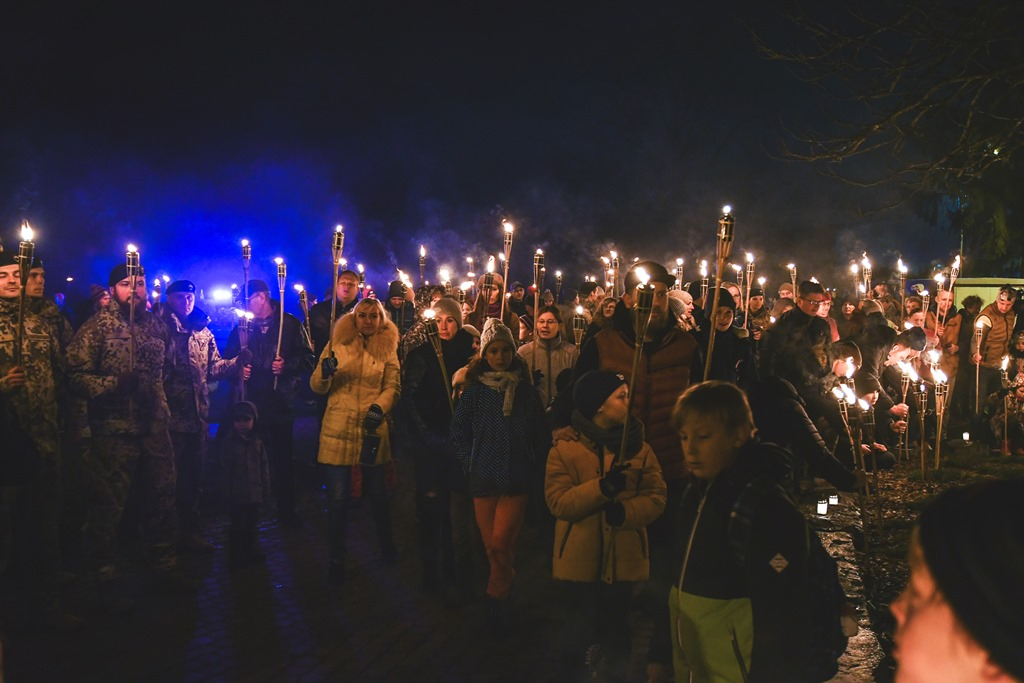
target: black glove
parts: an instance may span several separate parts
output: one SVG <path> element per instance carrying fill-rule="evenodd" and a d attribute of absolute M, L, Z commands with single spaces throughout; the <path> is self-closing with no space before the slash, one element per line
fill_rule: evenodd
<path fill-rule="evenodd" d="M 338 360 L 332 353 L 332 356 L 323 360 L 321 363 L 322 380 L 326 380 L 332 377 L 336 373 L 338 365 Z"/>
<path fill-rule="evenodd" d="M 535 369 L 532 374 L 533 383 L 535 386 L 539 386 L 544 376 L 543 372 L 539 369 Z"/>
<path fill-rule="evenodd" d="M 626 488 L 626 473 L 629 468 L 629 465 L 613 465 L 600 481 L 600 488 L 603 495 L 609 499 L 614 498 Z"/>
<path fill-rule="evenodd" d="M 365 432 L 370 434 L 375 433 L 384 419 L 384 413 L 380 406 L 376 404 L 371 404 L 364 420 L 364 428 Z"/>
<path fill-rule="evenodd" d="M 117 380 L 116 393 L 123 395 L 129 395 L 134 394 L 138 390 L 140 379 L 140 375 L 138 370 L 134 370 L 118 374 Z"/>
<path fill-rule="evenodd" d="M 241 349 L 236 357 L 238 366 L 243 367 L 252 363 L 253 359 L 253 352 L 247 347 Z"/>
<path fill-rule="evenodd" d="M 610 525 L 618 527 L 624 524 L 626 516 L 624 505 L 620 502 L 616 501 L 608 502 L 604 507 L 604 511 L 606 520 Z"/>

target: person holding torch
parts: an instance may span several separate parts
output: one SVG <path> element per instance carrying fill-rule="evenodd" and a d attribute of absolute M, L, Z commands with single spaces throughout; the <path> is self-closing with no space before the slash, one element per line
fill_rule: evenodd
<path fill-rule="evenodd" d="M 267 283 L 259 278 L 249 281 L 248 310 L 253 314 L 248 335 L 248 348 L 252 354 L 252 362 L 243 367 L 240 378 L 247 383 L 246 398 L 256 405 L 260 419 L 257 426 L 269 453 L 272 483 L 277 504 L 278 520 L 285 526 L 294 528 L 302 525 L 295 508 L 293 450 L 294 404 L 300 382 L 309 376 L 315 360 L 303 324 L 291 314 L 279 312 L 283 303 L 272 299 Z M 230 333 L 223 357 L 233 359 L 242 352 L 237 326 Z M 276 353 L 280 337 L 280 354 Z"/>

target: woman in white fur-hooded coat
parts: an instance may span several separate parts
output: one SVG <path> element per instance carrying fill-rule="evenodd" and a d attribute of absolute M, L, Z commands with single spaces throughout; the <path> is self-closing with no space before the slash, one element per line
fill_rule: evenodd
<path fill-rule="evenodd" d="M 382 308 L 376 300 L 364 299 L 350 312 L 337 321 L 332 334 L 332 344 L 325 347 L 310 380 L 311 389 L 318 394 L 330 394 L 321 429 L 318 461 L 323 464 L 350 466 L 358 464 L 363 441 L 364 425 L 370 406 L 377 405 L 385 415 L 390 413 L 400 395 L 400 372 L 397 350 L 399 335 L 397 328 L 382 311 L 374 330 L 365 322 L 373 310 Z M 375 432 L 381 439 L 375 464 L 382 464 L 391 460 L 388 424 L 385 420 L 380 422 Z M 338 366 L 332 377 L 324 378 L 323 361 L 330 357 L 331 345 Z"/>

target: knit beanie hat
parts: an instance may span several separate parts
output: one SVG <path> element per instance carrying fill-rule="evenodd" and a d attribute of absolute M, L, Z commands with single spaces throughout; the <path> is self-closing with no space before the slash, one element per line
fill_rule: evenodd
<path fill-rule="evenodd" d="M 118 283 L 128 278 L 127 264 L 125 262 L 121 262 L 111 270 L 108 280 L 108 285 L 112 287 Z M 140 265 L 137 277 L 144 278 L 145 274 L 144 270 Z"/>
<path fill-rule="evenodd" d="M 94 284 L 90 286 L 90 301 L 95 304 L 100 301 L 103 297 L 109 293 L 109 289 L 103 287 L 99 285 Z"/>
<path fill-rule="evenodd" d="M 751 298 L 756 297 L 764 297 L 764 292 L 763 288 L 759 287 L 755 287 L 750 289 L 749 295 Z"/>
<path fill-rule="evenodd" d="M 446 315 L 452 317 L 457 323 L 459 327 L 463 327 L 463 318 L 461 308 L 458 302 L 454 299 L 446 297 L 442 297 L 432 305 L 432 309 L 438 314 Z"/>
<path fill-rule="evenodd" d="M 1021 578 L 1024 574 L 1024 507 L 1019 503 L 1024 496 L 1024 479 L 989 481 L 949 490 L 941 494 L 919 517 L 918 540 L 928 568 L 949 606 L 971 637 L 987 651 L 991 659 L 1015 679 L 1024 679 L 1024 621 L 1020 618 L 1024 605 Z"/>
<path fill-rule="evenodd" d="M 727 307 L 735 313 L 736 307 L 735 301 L 731 293 L 726 288 L 719 288 L 720 294 L 718 303 L 719 307 Z M 705 315 L 710 319 L 715 312 L 710 309 L 714 304 L 714 291 L 709 290 L 705 299 L 704 307 Z"/>
<path fill-rule="evenodd" d="M 400 297 L 404 298 L 406 294 L 406 287 L 403 282 L 399 280 L 396 280 L 389 283 L 388 296 L 389 299 L 395 297 Z"/>
<path fill-rule="evenodd" d="M 478 338 L 481 336 L 480 331 L 474 326 L 469 324 L 465 324 L 462 328 L 472 336 Z"/>
<path fill-rule="evenodd" d="M 573 389 L 573 399 L 575 407 L 586 419 L 591 420 L 609 397 L 621 386 L 628 383 L 622 374 L 604 370 L 593 370 L 584 374 L 577 380 Z"/>
<path fill-rule="evenodd" d="M 498 318 L 488 318 L 484 324 L 484 328 L 481 334 L 481 355 L 484 355 L 489 345 L 495 341 L 500 340 L 506 341 L 514 351 L 517 348 L 511 331 Z"/>

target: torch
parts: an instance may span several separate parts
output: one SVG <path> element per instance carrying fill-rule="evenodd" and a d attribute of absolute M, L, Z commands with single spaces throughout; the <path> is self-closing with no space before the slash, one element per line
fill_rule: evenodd
<path fill-rule="evenodd" d="M 14 351 L 14 360 L 15 366 L 21 366 L 23 351 L 25 331 L 25 320 L 28 277 L 34 257 L 34 233 L 27 220 L 23 220 L 21 231 L 21 241 L 19 245 L 19 251 L 18 260 L 20 281 L 18 332 L 17 342 Z M 131 294 L 134 296 L 134 286 Z"/>
<path fill-rule="evenodd" d="M 365 272 L 363 264 L 357 262 L 358 286 L 358 290 L 364 290 L 366 286 Z"/>
<path fill-rule="evenodd" d="M 1004 398 L 1004 422 L 1003 420 L 1004 431 L 1001 449 L 1002 455 L 1006 456 L 1010 455 L 1008 427 L 1008 414 L 1011 408 L 1011 401 L 1012 391 L 1008 376 L 1009 355 L 1005 355 L 1002 360 L 1000 367 L 1000 374 L 1001 384 L 1007 392 Z"/>
<path fill-rule="evenodd" d="M 991 321 L 986 315 L 979 315 L 975 323 L 975 328 L 972 337 L 972 344 L 974 355 L 980 356 L 981 350 L 981 343 L 985 327 L 991 327 Z M 981 363 L 980 357 L 976 363 L 975 402 L 975 415 L 979 414 L 980 371 Z"/>
<path fill-rule="evenodd" d="M 555 274 L 556 286 L 555 302 L 556 304 L 560 303 L 560 296 L 562 285 L 562 271 L 556 270 Z"/>
<path fill-rule="evenodd" d="M 786 264 L 790 274 L 791 283 L 793 288 L 794 296 L 795 297 L 797 293 L 796 291 L 797 285 L 797 271 L 795 263 Z"/>
<path fill-rule="evenodd" d="M 755 267 L 753 254 L 750 252 L 746 252 L 746 287 L 745 294 L 744 317 L 744 326 L 749 329 L 749 321 L 750 313 L 749 309 L 750 303 L 750 296 L 754 274 Z"/>
<path fill-rule="evenodd" d="M 903 361 L 899 361 L 898 366 L 901 371 L 901 384 L 902 398 L 901 403 L 906 404 L 909 390 L 912 383 L 916 383 L 919 379 L 915 370 L 911 364 Z M 905 427 L 900 433 L 899 438 L 897 451 L 898 455 L 902 450 L 906 455 L 909 460 L 909 434 Z"/>
<path fill-rule="evenodd" d="M 337 310 L 337 292 L 341 266 L 344 241 L 345 237 L 342 224 L 337 224 L 332 237 L 332 285 L 331 306 L 330 327 L 328 331 L 327 350 L 328 348 L 328 358 L 333 358 L 333 330 L 335 325 Z"/>
<path fill-rule="evenodd" d="M 285 300 L 284 296 L 286 279 L 286 265 L 282 257 L 278 257 L 274 259 L 277 266 L 277 275 L 280 299 L 279 306 L 279 324 L 277 345 L 275 359 L 281 358 L 281 351 L 283 334 L 284 316 L 284 304 Z M 278 376 L 275 376 L 273 388 L 276 392 L 278 385 Z"/>
<path fill-rule="evenodd" d="M 239 309 L 235 309 L 239 318 L 238 323 L 238 333 L 240 349 L 244 349 L 248 348 L 250 324 L 254 316 L 250 311 Z M 239 400 L 245 400 L 246 394 L 246 381 L 242 375 L 240 375 L 239 392 Z"/>
<path fill-rule="evenodd" d="M 135 298 L 136 280 L 140 273 L 141 268 L 140 263 L 140 256 L 137 248 L 132 244 L 128 244 L 126 251 L 126 271 L 128 276 L 130 289 L 129 304 L 129 334 L 130 338 L 129 351 L 129 369 L 134 371 L 134 362 L 135 340 L 134 328 L 135 320 Z"/>
<path fill-rule="evenodd" d="M 925 417 L 927 409 L 928 395 L 927 385 L 922 381 L 915 392 L 915 398 L 919 416 L 920 442 L 920 450 L 921 472 L 922 480 L 926 475 L 926 450 Z"/>
<path fill-rule="evenodd" d="M 424 286 L 425 282 L 426 251 L 425 248 L 421 243 L 419 251 L 420 286 Z"/>
<path fill-rule="evenodd" d="M 472 282 L 468 281 L 464 281 L 460 286 L 458 290 L 458 301 L 460 305 L 464 304 L 467 299 L 467 294 L 468 290 L 472 287 Z"/>
<path fill-rule="evenodd" d="M 899 281 L 901 304 L 901 324 L 905 322 L 906 316 L 906 281 L 908 269 L 900 257 L 898 260 L 897 267 L 899 275 Z"/>
<path fill-rule="evenodd" d="M 684 261 L 683 258 L 676 258 L 675 281 L 675 289 L 680 290 L 682 289 L 682 283 L 683 265 Z"/>
<path fill-rule="evenodd" d="M 922 303 L 922 307 L 923 311 L 927 314 L 928 306 L 929 308 L 931 298 L 930 294 L 928 290 L 923 290 L 921 293 Z"/>
<path fill-rule="evenodd" d="M 953 301 L 953 291 L 958 274 L 959 276 L 961 261 L 959 253 L 955 258 L 950 270 L 949 290 L 950 294 L 950 305 Z M 941 324 L 944 326 L 950 306 L 947 306 L 946 310 L 943 312 Z"/>
<path fill-rule="evenodd" d="M 583 336 L 586 330 L 587 324 L 584 314 L 584 309 L 582 305 L 578 305 L 575 309 L 575 315 L 573 316 L 572 323 L 575 342 L 577 349 L 580 347 Z"/>
<path fill-rule="evenodd" d="M 873 496 L 878 533 L 881 537 L 882 523 L 881 502 L 878 494 L 879 490 L 879 471 L 876 452 L 874 447 L 875 433 L 875 419 L 873 406 L 863 399 L 859 399 L 858 404 L 861 410 L 861 423 L 863 432 L 866 436 L 865 440 L 871 445 L 870 453 L 871 457 L 874 488 L 875 492 Z"/>
<path fill-rule="evenodd" d="M 635 338 L 632 371 L 629 378 L 629 389 L 626 415 L 622 437 L 616 459 L 617 464 L 625 461 L 628 429 L 628 425 L 632 412 L 634 392 L 644 341 L 652 314 L 655 289 L 654 285 L 649 283 L 650 277 L 644 268 L 640 267 L 635 269 L 639 282 L 634 293 L 633 322 Z"/>
<path fill-rule="evenodd" d="M 244 298 L 243 307 L 248 307 L 248 294 L 249 268 L 251 257 L 251 245 L 248 239 L 241 239 L 243 270 L 243 296 Z"/>
<path fill-rule="evenodd" d="M 422 312 L 425 332 L 438 360 L 443 378 L 450 410 L 454 415 L 454 401 L 452 388 L 445 364 L 437 322 L 435 318 L 436 312 L 431 308 L 427 308 Z"/>
<path fill-rule="evenodd" d="M 484 311 L 484 320 L 490 317 L 490 302 L 491 290 L 495 288 L 494 279 L 494 262 L 493 257 L 488 259 L 483 280 L 482 292 Z M 502 302 L 504 302 L 504 298 L 501 296 Z M 499 314 L 503 316 L 503 311 Z"/>
<path fill-rule="evenodd" d="M 731 206 L 725 205 L 722 210 L 717 235 L 717 265 L 716 276 L 720 282 L 721 274 L 730 253 L 734 234 L 734 218 L 731 213 Z M 713 296 L 713 303 L 710 314 L 708 347 L 704 373 L 704 381 L 709 379 L 712 362 L 716 330 L 714 319 L 720 301 L 721 289 L 716 282 L 716 289 Z"/>
<path fill-rule="evenodd" d="M 439 276 L 442 284 L 445 290 L 445 294 L 450 294 L 451 290 L 450 271 L 446 268 L 441 268 L 439 271 Z"/>
<path fill-rule="evenodd" d="M 865 298 L 870 298 L 870 293 L 872 290 L 872 286 L 871 282 L 872 278 L 872 264 L 865 252 L 862 252 L 863 257 L 861 262 L 865 293 Z"/>
<path fill-rule="evenodd" d="M 467 277 L 471 283 L 471 287 L 469 291 L 470 299 L 475 301 L 477 295 L 476 288 L 476 275 L 474 271 L 474 257 L 468 256 L 466 260 L 468 266 Z"/>
<path fill-rule="evenodd" d="M 610 251 L 611 263 L 613 296 L 618 296 L 618 291 L 619 271 L 620 263 L 618 253 L 613 250 Z"/>
<path fill-rule="evenodd" d="M 514 233 L 514 225 L 509 221 L 505 220 L 503 223 L 503 243 L 504 265 L 504 280 L 507 290 L 508 280 L 508 276 Z M 504 319 L 505 299 L 504 295 L 501 299 L 501 308 L 499 318 Z"/>
<path fill-rule="evenodd" d="M 849 407 L 857 404 L 857 398 L 855 393 L 848 384 L 842 383 L 832 388 L 832 393 L 837 400 L 843 424 L 846 429 L 846 433 L 852 447 L 855 466 L 864 471 L 865 467 L 861 445 L 862 440 L 859 430 L 854 430 L 850 420 Z M 858 489 L 858 504 L 864 524 L 864 534 L 865 552 L 870 552 L 870 545 L 867 530 L 868 526 L 867 521 L 866 503 L 865 499 L 867 492 L 867 483 L 864 487 Z"/>
<path fill-rule="evenodd" d="M 862 290 L 862 285 L 859 272 L 860 266 L 855 262 L 850 264 L 850 272 L 852 276 L 854 284 L 854 296 L 858 295 Z"/>
<path fill-rule="evenodd" d="M 154 288 L 152 296 L 154 301 L 153 300 L 154 310 L 158 304 L 161 298 L 162 290 L 162 283 L 160 278 L 154 278 Z"/>
<path fill-rule="evenodd" d="M 309 305 L 308 294 L 303 285 L 298 283 L 294 285 L 294 287 L 298 294 L 300 307 L 303 312 L 307 334 L 311 338 L 311 330 L 309 316 Z"/>
<path fill-rule="evenodd" d="M 707 260 L 701 260 L 699 272 L 701 276 L 700 293 L 700 298 L 703 306 L 706 297 L 709 285 L 709 280 L 707 264 Z"/>
<path fill-rule="evenodd" d="M 542 285 L 541 279 L 544 266 L 545 257 L 542 249 L 538 248 L 534 256 L 534 290 L 533 330 L 532 367 L 536 369 L 537 340 L 537 319 L 539 315 L 539 308 L 540 292 Z"/>
<path fill-rule="evenodd" d="M 949 388 L 948 382 L 948 378 L 942 370 L 936 369 L 932 371 L 935 382 L 935 407 L 936 415 L 935 456 L 934 469 L 938 470 L 940 466 L 940 459 L 942 436 L 942 426 L 945 406 Z"/>

